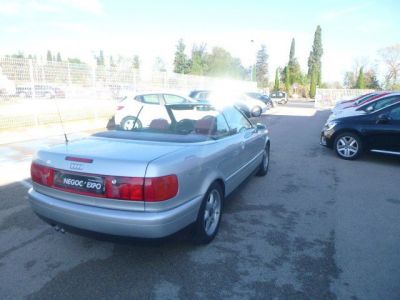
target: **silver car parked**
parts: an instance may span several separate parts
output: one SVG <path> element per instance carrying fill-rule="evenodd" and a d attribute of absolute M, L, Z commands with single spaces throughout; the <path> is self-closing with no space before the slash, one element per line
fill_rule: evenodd
<path fill-rule="evenodd" d="M 161 119 L 157 114 L 148 125 L 133 126 L 131 130 L 118 130 L 101 132 L 84 139 L 78 140 L 39 151 L 33 161 L 31 167 L 33 187 L 29 192 L 30 203 L 35 213 L 53 226 L 70 227 L 106 234 L 134 237 L 157 238 L 167 236 L 193 223 L 196 240 L 201 243 L 208 243 L 216 236 L 219 227 L 224 200 L 241 183 L 254 172 L 261 176 L 268 172 L 270 141 L 266 127 L 260 124 L 254 125 L 235 107 L 231 106 L 218 109 L 208 104 L 177 104 L 164 106 L 166 112 Z M 139 119 L 145 108 L 141 107 L 135 116 Z"/>

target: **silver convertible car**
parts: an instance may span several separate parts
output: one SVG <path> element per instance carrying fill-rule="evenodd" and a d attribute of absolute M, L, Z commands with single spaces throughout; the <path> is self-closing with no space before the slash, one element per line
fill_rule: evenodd
<path fill-rule="evenodd" d="M 31 165 L 31 175 L 34 187 L 29 190 L 30 204 L 37 215 L 50 224 L 59 228 L 74 228 L 86 231 L 121 236 L 149 238 L 158 238 L 170 235 L 189 225 L 193 225 L 195 240 L 200 243 L 208 243 L 214 238 L 218 230 L 225 198 L 249 176 L 255 173 L 261 177 L 267 174 L 269 163 L 270 141 L 266 127 L 261 124 L 254 125 L 234 106 L 216 108 L 209 104 L 164 105 L 165 111 L 156 115 L 139 126 L 132 126 L 133 130 L 114 130 L 97 133 L 89 137 L 38 151 Z M 144 114 L 142 106 L 137 112 L 136 119 L 140 120 L 142 113 L 148 118 L 149 114 Z"/>

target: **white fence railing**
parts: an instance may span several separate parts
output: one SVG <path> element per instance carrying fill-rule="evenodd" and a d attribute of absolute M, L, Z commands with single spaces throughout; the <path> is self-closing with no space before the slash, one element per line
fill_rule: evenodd
<path fill-rule="evenodd" d="M 315 99 L 315 108 L 329 108 L 334 106 L 338 101 L 343 100 L 350 99 L 374 91 L 369 89 L 317 89 Z"/>
<path fill-rule="evenodd" d="M 110 66 L 83 64 L 75 64 L 67 62 L 58 62 L 4 57 L 0 57 L 0 99 L 6 99 L 11 100 L 15 97 L 24 98 L 38 98 L 49 97 L 107 99 L 117 98 L 126 93 L 134 91 L 161 89 L 178 90 L 185 94 L 194 89 L 205 89 L 213 87 L 224 80 L 211 77 L 188 75 L 166 72 L 150 72 L 146 74 L 126 63 Z M 256 83 L 247 81 L 231 80 L 232 86 L 240 86 L 251 91 L 256 88 Z M 58 92 L 53 90 L 58 88 Z"/>
<path fill-rule="evenodd" d="M 78 120 L 104 117 L 114 114 L 115 101 L 123 96 L 146 90 L 170 90 L 186 95 L 193 89 L 209 89 L 221 85 L 251 91 L 256 89 L 256 82 L 233 80 L 226 80 L 210 77 L 187 75 L 168 72 L 142 72 L 128 63 L 120 63 L 112 66 L 92 65 L 83 63 L 77 64 L 66 62 L 58 62 L 5 57 L 0 57 L 0 130 L 17 127 L 34 126 L 58 122 L 56 107 L 54 102 L 57 101 L 64 121 Z"/>

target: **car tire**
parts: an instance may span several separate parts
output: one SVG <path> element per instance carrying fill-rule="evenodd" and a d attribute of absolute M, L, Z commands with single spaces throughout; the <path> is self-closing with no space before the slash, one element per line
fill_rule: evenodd
<path fill-rule="evenodd" d="M 131 116 L 127 116 L 129 117 L 126 117 L 122 120 L 121 125 L 122 130 L 130 131 L 134 129 L 133 126 L 135 126 L 135 128 L 142 128 L 142 124 L 140 120 L 135 117 Z"/>
<path fill-rule="evenodd" d="M 194 242 L 197 244 L 207 244 L 211 242 L 215 237 L 218 231 L 221 219 L 224 199 L 223 191 L 220 184 L 214 182 L 210 187 L 207 192 L 204 198 L 200 207 L 197 219 L 195 223 L 194 230 Z"/>
<path fill-rule="evenodd" d="M 263 152 L 263 157 L 258 169 L 256 176 L 264 176 L 268 173 L 270 158 L 270 144 L 268 143 L 265 148 Z"/>
<path fill-rule="evenodd" d="M 362 142 L 360 138 L 357 134 L 349 132 L 345 132 L 340 134 L 335 138 L 334 143 L 334 149 L 337 155 L 341 158 L 347 160 L 354 160 L 360 157 L 361 153 L 362 155 L 363 147 Z"/>

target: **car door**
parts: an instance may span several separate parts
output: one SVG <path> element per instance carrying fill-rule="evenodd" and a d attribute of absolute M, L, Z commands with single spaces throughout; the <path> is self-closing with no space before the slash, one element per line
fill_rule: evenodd
<path fill-rule="evenodd" d="M 367 137 L 370 148 L 373 151 L 381 151 L 400 152 L 400 103 L 383 110 L 376 113 L 370 118 L 370 125 L 366 127 L 365 133 Z"/>
<path fill-rule="evenodd" d="M 239 141 L 240 141 L 239 146 L 236 150 L 239 153 L 237 162 L 240 163 L 241 167 L 239 171 L 240 175 L 238 176 L 243 180 L 253 172 L 255 167 L 258 163 L 257 158 L 261 158 L 259 155 L 263 147 L 263 142 L 262 137 L 257 134 L 257 130 L 251 123 L 239 110 L 234 107 L 229 107 L 224 110 L 224 115 L 230 128 L 231 134 L 237 136 Z"/>
<path fill-rule="evenodd" d="M 154 118 L 154 116 L 158 116 L 159 118 L 168 120 L 170 119 L 164 104 L 164 100 L 161 94 L 145 94 L 139 96 L 139 99 L 142 103 L 143 107 L 139 115 L 139 119 L 142 123 L 144 127 L 149 126 L 151 122 Z"/>

